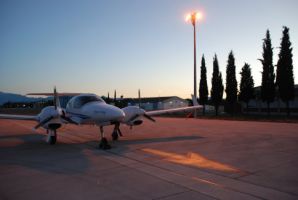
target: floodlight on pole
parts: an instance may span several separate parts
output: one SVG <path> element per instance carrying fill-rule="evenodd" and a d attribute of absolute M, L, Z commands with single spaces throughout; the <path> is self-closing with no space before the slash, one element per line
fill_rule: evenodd
<path fill-rule="evenodd" d="M 196 73 L 197 75 L 196 68 L 196 22 L 201 19 L 202 19 L 203 16 L 201 12 L 193 12 L 189 14 L 187 14 L 185 19 L 188 23 L 189 20 L 192 24 L 194 28 L 194 96 L 196 100 L 197 98 L 197 80 Z M 195 109 L 194 114 L 194 118 L 198 117 L 197 116 L 197 113 Z"/>

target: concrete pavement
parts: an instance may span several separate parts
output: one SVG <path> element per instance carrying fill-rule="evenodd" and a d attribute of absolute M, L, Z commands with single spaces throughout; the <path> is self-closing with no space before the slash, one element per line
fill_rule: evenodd
<path fill-rule="evenodd" d="M 146 122 L 142 125 L 131 130 L 124 126 L 120 127 L 124 135 L 119 141 L 111 142 L 113 149 L 106 151 L 97 149 L 99 137 L 98 128 L 94 126 L 79 126 L 67 125 L 59 130 L 58 143 L 52 146 L 45 143 L 45 131 L 41 129 L 33 131 L 35 123 L 27 121 L 0 120 L 0 199 L 160 199 L 164 200 L 183 199 L 298 199 L 298 176 L 296 172 L 298 167 L 298 124 L 213 120 L 161 118 L 157 118 L 157 123 Z M 109 138 L 113 127 L 104 128 Z"/>

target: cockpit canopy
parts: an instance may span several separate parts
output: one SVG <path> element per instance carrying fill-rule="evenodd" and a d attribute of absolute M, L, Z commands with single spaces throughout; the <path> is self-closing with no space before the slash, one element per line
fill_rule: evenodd
<path fill-rule="evenodd" d="M 83 94 L 85 95 L 81 95 L 73 97 L 68 103 L 66 108 L 69 109 L 78 109 L 87 104 L 91 102 L 94 102 L 105 103 L 103 99 L 96 95 L 92 94 Z"/>

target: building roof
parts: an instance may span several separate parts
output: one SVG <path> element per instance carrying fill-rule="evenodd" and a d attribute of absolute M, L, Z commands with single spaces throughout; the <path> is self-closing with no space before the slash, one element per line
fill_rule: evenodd
<path fill-rule="evenodd" d="M 162 102 L 171 98 L 177 98 L 181 99 L 180 97 L 174 96 L 168 96 L 166 97 L 141 97 L 141 103 L 146 103 L 150 102 L 151 103 L 155 103 Z M 138 103 L 139 103 L 139 98 L 126 98 L 125 100 L 129 102 Z"/>

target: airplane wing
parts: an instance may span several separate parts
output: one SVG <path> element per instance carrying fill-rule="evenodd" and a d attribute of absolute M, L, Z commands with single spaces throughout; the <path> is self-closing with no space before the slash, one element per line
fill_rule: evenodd
<path fill-rule="evenodd" d="M 38 121 L 38 119 L 37 115 L 33 116 L 27 115 L 18 115 L 4 114 L 0 114 L 0 119 L 8 119 L 23 120 L 27 120 Z"/>
<path fill-rule="evenodd" d="M 165 114 L 176 113 L 174 112 L 190 111 L 197 109 L 201 109 L 203 107 L 200 105 L 198 105 L 196 106 L 183 107 L 179 108 L 167 109 L 163 110 L 151 111 L 147 111 L 146 114 L 150 116 Z"/>
<path fill-rule="evenodd" d="M 146 115 L 152 116 L 155 115 L 168 114 L 178 112 L 187 111 L 191 111 L 196 109 L 200 109 L 204 107 L 203 106 L 198 104 L 197 99 L 193 96 L 195 95 L 191 95 L 192 97 L 193 104 L 194 106 L 185 107 L 169 109 L 153 111 L 148 111 L 147 110 Z"/>
<path fill-rule="evenodd" d="M 126 124 L 130 125 L 134 124 L 135 120 L 139 118 L 140 117 L 144 117 L 151 121 L 155 122 L 155 118 L 154 120 L 151 116 L 157 115 L 168 114 L 178 112 L 187 111 L 191 111 L 203 108 L 203 106 L 198 104 L 197 100 L 192 94 L 193 104 L 194 106 L 183 107 L 170 109 L 158 110 L 150 111 L 146 111 L 137 107 L 131 107 L 125 108 L 123 109 L 127 109 L 123 111 L 126 113 L 127 111 L 128 115 L 130 115 L 128 119 L 124 120 Z"/>

